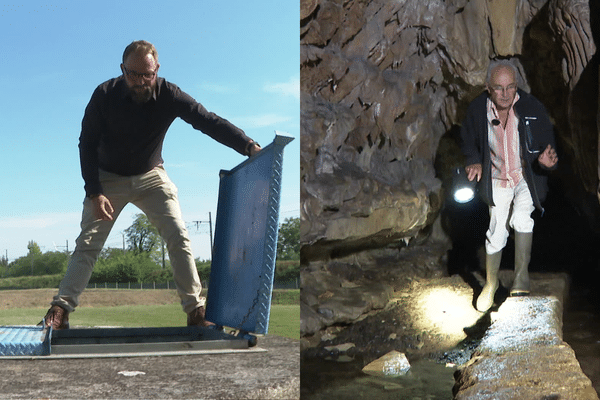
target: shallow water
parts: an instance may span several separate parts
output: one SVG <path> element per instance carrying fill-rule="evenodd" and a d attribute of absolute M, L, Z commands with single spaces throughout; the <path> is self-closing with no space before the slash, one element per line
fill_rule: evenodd
<path fill-rule="evenodd" d="M 421 359 L 411 362 L 411 369 L 405 376 L 394 378 L 380 378 L 367 375 L 362 372 L 362 360 L 346 363 L 314 359 L 303 362 L 301 377 L 302 387 L 301 398 L 313 400 L 345 399 L 418 400 L 451 400 L 456 367 L 450 367 L 430 359 Z M 584 373 L 589 377 L 600 396 L 600 317 L 593 312 L 573 310 L 565 313 L 563 324 L 563 338 L 573 349 Z"/>
<path fill-rule="evenodd" d="M 454 385 L 454 379 L 453 375 L 456 368 L 446 366 L 429 359 L 420 359 L 411 362 L 411 368 L 405 376 L 393 378 L 380 378 L 367 375 L 362 372 L 363 363 L 359 361 L 344 363 L 329 361 L 315 360 L 303 361 L 301 377 L 302 387 L 301 398 L 313 400 L 347 399 L 416 400 L 447 400 L 452 399 L 452 389 Z"/>
<path fill-rule="evenodd" d="M 454 374 L 456 367 L 447 367 L 443 360 L 445 355 L 447 361 L 462 357 L 468 359 L 470 355 L 468 350 L 441 354 L 436 357 L 411 360 L 411 368 L 407 375 L 395 378 L 380 378 L 367 375 L 362 372 L 364 364 L 360 358 L 348 363 L 316 359 L 302 360 L 302 370 L 301 375 L 302 389 L 301 398 L 313 400 L 346 399 L 374 399 L 447 400 L 452 399 L 452 389 L 455 383 Z M 563 339 L 574 351 L 584 373 L 591 380 L 594 387 L 600 396 L 600 314 L 597 309 L 598 305 L 591 301 L 588 296 L 578 295 L 579 290 L 573 290 L 563 317 Z"/>

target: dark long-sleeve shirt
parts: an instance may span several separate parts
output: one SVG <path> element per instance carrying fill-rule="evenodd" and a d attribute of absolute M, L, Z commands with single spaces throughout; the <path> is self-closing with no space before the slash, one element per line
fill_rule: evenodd
<path fill-rule="evenodd" d="M 124 176 L 130 176 L 142 174 L 163 163 L 162 154 L 162 144 L 169 126 L 178 117 L 214 139 L 244 155 L 248 155 L 248 146 L 252 141 L 243 131 L 226 120 L 207 110 L 177 86 L 161 78 L 157 78 L 157 89 L 152 99 L 146 103 L 141 105 L 134 102 L 131 98 L 123 76 L 106 81 L 98 86 L 85 110 L 79 142 L 80 158 L 86 196 L 103 193 L 99 177 L 99 169 Z"/>

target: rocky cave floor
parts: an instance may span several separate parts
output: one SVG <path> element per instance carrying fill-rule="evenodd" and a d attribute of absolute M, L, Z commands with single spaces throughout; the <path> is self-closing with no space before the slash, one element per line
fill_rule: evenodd
<path fill-rule="evenodd" d="M 321 337 L 321 344 L 317 347 L 311 347 L 302 352 L 305 359 L 315 358 L 336 361 L 340 356 L 340 351 L 324 349 L 352 342 L 356 346 L 341 354 L 351 358 L 361 358 L 365 364 L 393 350 L 406 353 L 409 359 L 428 357 L 444 363 L 461 363 L 469 357 L 489 325 L 489 314 L 478 313 L 474 310 L 460 310 L 471 315 L 467 321 L 475 323 L 467 328 L 468 334 L 463 338 L 461 334 L 453 331 L 454 326 L 448 330 L 442 325 L 449 322 L 437 317 L 447 315 L 449 320 L 453 316 L 444 307 L 444 301 L 461 299 L 461 306 L 467 305 L 473 297 L 473 290 L 460 276 L 431 279 L 415 279 L 408 282 L 402 287 L 395 291 L 395 295 L 384 309 L 371 312 L 352 325 L 328 327 Z M 442 308 L 437 310 L 431 308 L 436 305 Z"/>
<path fill-rule="evenodd" d="M 339 394 L 343 387 L 347 387 L 348 398 L 373 398 L 372 388 L 381 388 L 380 398 L 398 398 L 397 386 L 365 377 L 362 367 L 393 350 L 405 353 L 411 365 L 412 381 L 403 383 L 402 393 L 407 393 L 407 386 L 412 387 L 408 398 L 450 398 L 456 367 L 468 360 L 491 323 L 490 315 L 477 312 L 474 308 L 474 298 L 484 281 L 476 250 L 458 246 L 455 242 L 454 248 L 445 259 L 448 274 L 431 278 L 401 278 L 388 271 L 381 271 L 376 278 L 393 286 L 394 294 L 385 308 L 369 312 L 353 324 L 332 326 L 309 338 L 302 338 L 311 345 L 301 348 L 301 366 L 302 398 L 320 400 Z M 600 304 L 597 293 L 597 283 L 600 279 L 600 228 L 600 220 L 595 224 L 585 214 L 575 210 L 559 190 L 550 191 L 546 204 L 546 218 L 537 216 L 530 269 L 531 273 L 568 273 L 570 280 L 570 287 L 563 313 L 563 340 L 573 348 L 584 373 L 589 377 L 596 391 L 600 394 Z M 411 263 L 417 266 L 435 265 L 440 259 L 440 249 L 425 247 L 412 250 Z M 501 270 L 511 270 L 512 249 L 509 241 Z M 509 295 L 506 288 L 500 288 L 495 299 L 498 305 Z M 461 231 L 460 236 L 479 238 L 477 234 L 470 236 Z"/>
<path fill-rule="evenodd" d="M 382 398 L 394 398 L 400 393 L 425 399 L 450 398 L 456 369 L 468 361 L 491 323 L 490 313 L 479 313 L 473 308 L 474 289 L 458 275 L 448 277 L 410 280 L 396 290 L 393 297 L 384 309 L 371 312 L 352 325 L 330 327 L 320 333 L 320 345 L 302 349 L 301 366 L 302 396 L 308 399 L 323 399 L 334 394 L 341 394 L 350 398 L 369 398 L 375 393 Z M 600 393 L 600 319 L 596 307 L 587 297 L 591 290 L 579 283 L 572 290 L 565 310 L 564 325 L 564 339 L 575 351 L 583 371 L 591 380 L 596 390 Z M 401 381 L 368 377 L 361 370 L 366 364 L 394 350 L 405 353 L 412 366 L 409 379 Z M 501 304 L 509 292 L 501 286 L 496 297 L 496 303 Z M 477 280 L 483 279 L 476 273 Z"/>
<path fill-rule="evenodd" d="M 450 398 L 456 367 L 468 361 L 490 323 L 489 314 L 478 313 L 472 306 L 473 290 L 459 275 L 449 277 L 409 280 L 402 286 L 395 289 L 394 296 L 384 309 L 370 312 L 359 321 L 347 326 L 332 326 L 318 334 L 320 341 L 318 346 L 308 347 L 302 351 L 301 368 L 302 398 L 313 399 L 324 399 L 335 394 L 357 398 L 371 398 L 376 393 L 379 398 L 398 396 L 400 390 L 406 395 L 424 398 Z M 372 361 L 381 357 L 391 351 L 404 352 L 412 366 L 407 380 L 393 380 L 369 377 L 362 373 L 362 368 Z"/>

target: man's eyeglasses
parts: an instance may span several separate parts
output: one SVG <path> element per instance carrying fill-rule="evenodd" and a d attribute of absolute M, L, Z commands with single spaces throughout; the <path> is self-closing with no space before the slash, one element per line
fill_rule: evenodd
<path fill-rule="evenodd" d="M 133 71 L 126 69 L 128 68 L 123 67 L 123 68 L 125 72 L 130 78 L 135 79 L 142 78 L 146 80 L 152 80 L 156 76 L 156 72 L 148 73 L 140 73 Z"/>

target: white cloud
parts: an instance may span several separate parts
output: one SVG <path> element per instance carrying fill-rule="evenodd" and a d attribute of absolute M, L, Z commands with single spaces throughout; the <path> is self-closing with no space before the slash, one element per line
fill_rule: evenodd
<path fill-rule="evenodd" d="M 266 84 L 263 88 L 264 91 L 270 93 L 276 93 L 281 94 L 285 96 L 290 96 L 299 99 L 300 95 L 300 79 L 298 75 L 289 79 L 289 81 L 281 83 L 270 83 Z"/>

